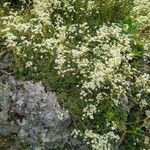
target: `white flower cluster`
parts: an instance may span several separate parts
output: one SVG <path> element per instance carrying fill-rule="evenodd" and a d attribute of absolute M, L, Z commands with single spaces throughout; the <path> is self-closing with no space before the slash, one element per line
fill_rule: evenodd
<path fill-rule="evenodd" d="M 126 25 L 112 24 L 105 24 L 91 27 L 89 23 L 85 21 L 78 23 L 78 19 L 76 22 L 72 22 L 72 18 L 78 16 L 77 8 L 74 4 L 77 0 L 33 0 L 33 7 L 30 11 L 30 16 L 24 16 L 19 12 L 14 12 L 10 11 L 8 16 L 4 16 L 2 19 L 4 28 L 0 32 L 2 34 L 5 41 L 5 46 L 12 50 L 15 58 L 16 62 L 21 64 L 24 63 L 24 68 L 29 70 L 30 69 L 38 70 L 38 62 L 50 61 L 51 56 L 54 60 L 55 68 L 60 76 L 65 77 L 69 74 L 69 78 L 77 78 L 81 82 L 76 86 L 80 89 L 80 101 L 84 101 L 84 105 L 82 117 L 83 121 L 89 120 L 94 122 L 96 117 L 100 114 L 101 108 L 103 103 L 106 103 L 114 109 L 120 106 L 122 102 L 122 97 L 125 97 L 131 89 L 132 86 L 137 90 L 135 98 L 137 103 L 141 105 L 141 107 L 145 107 L 148 104 L 144 98 L 144 94 L 150 92 L 149 85 L 149 74 L 140 75 L 135 73 L 139 72 L 131 67 L 130 61 L 132 60 L 130 52 L 132 51 L 131 44 L 131 37 L 127 32 L 128 26 Z M 74 130 L 73 133 L 74 137 L 80 136 L 89 144 L 90 144 L 93 150 L 111 150 L 111 144 L 120 138 L 116 135 L 117 125 L 108 123 L 106 126 L 108 130 L 102 134 L 102 132 L 96 132 L 97 125 L 93 131 L 88 128 L 83 132 L 79 130 Z M 135 20 L 142 28 L 146 25 L 150 26 L 150 8 L 149 10 L 150 4 L 149 0 L 134 0 L 134 6 L 132 15 Z M 85 12 L 85 14 L 90 14 L 96 5 L 94 0 L 87 1 L 82 0 L 80 4 L 84 6 L 79 6 L 79 10 Z M 149 51 L 149 42 L 146 42 L 144 48 L 146 52 L 145 55 L 149 56 L 147 52 Z M 68 18 L 70 19 L 68 24 Z M 60 114 L 60 120 L 62 117 Z"/>
<path fill-rule="evenodd" d="M 119 136 L 114 134 L 113 132 L 109 132 L 105 134 L 101 135 L 95 133 L 94 134 L 92 130 L 87 130 L 85 131 L 84 140 L 86 141 L 90 141 L 89 145 L 90 143 L 91 145 L 93 150 L 111 150 L 111 145 L 109 141 L 112 140 L 117 140 L 115 141 L 119 140 Z"/>
<path fill-rule="evenodd" d="M 87 118 L 91 119 L 95 119 L 94 115 L 96 115 L 99 111 L 100 103 L 103 101 L 108 101 L 109 99 L 111 105 L 119 106 L 121 97 L 126 94 L 129 84 L 125 76 L 131 74 L 131 68 L 128 62 L 131 59 L 129 54 L 131 50 L 130 43 L 130 39 L 127 35 L 123 33 L 124 29 L 121 28 L 114 24 L 110 25 L 111 26 L 104 25 L 98 28 L 95 32 L 90 34 L 90 28 L 86 23 L 83 25 L 85 29 L 80 28 L 80 35 L 84 34 L 83 35 L 83 42 L 77 43 L 76 47 L 70 49 L 66 46 L 60 50 L 57 48 L 57 57 L 55 62 L 57 65 L 56 69 L 58 69 L 58 73 L 60 73 L 64 76 L 71 71 L 73 76 L 73 74 L 77 75 L 75 71 L 79 70 L 79 74 L 83 77 L 80 95 L 81 97 L 81 101 L 86 101 L 87 105 L 83 110 L 83 120 Z M 115 136 L 116 137 L 112 131 L 110 133 L 102 135 L 91 133 L 94 131 L 86 131 L 83 135 L 84 139 L 91 142 L 90 143 L 94 150 L 102 150 L 106 149 L 106 150 L 110 149 L 111 145 L 109 142 L 109 138 L 113 137 L 115 140 Z M 94 99 L 87 98 L 95 92 L 96 90 L 98 93 Z M 74 131 L 75 134 L 82 134 L 77 132 Z M 71 56 L 71 59 L 67 58 Z M 120 71 L 124 71 L 121 73 Z M 109 83 L 107 86 L 107 82 Z"/>
<path fill-rule="evenodd" d="M 60 51 L 58 49 L 56 61 L 58 72 L 65 73 L 69 71 L 74 70 L 72 71 L 79 69 L 80 73 L 85 79 L 82 84 L 81 98 L 85 97 L 85 99 L 88 94 L 92 93 L 93 90 L 97 90 L 101 88 L 109 90 L 109 86 L 105 86 L 104 83 L 107 81 L 111 82 L 114 90 L 117 91 L 118 96 L 114 100 L 115 105 L 118 105 L 120 96 L 125 92 L 122 85 L 119 86 L 118 83 L 123 84 L 127 84 L 125 81 L 125 76 L 119 73 L 120 67 L 122 67 L 123 66 L 125 70 L 130 72 L 130 66 L 128 63 L 128 59 L 131 59 L 130 58 L 129 54 L 131 50 L 130 45 L 130 38 L 125 34 L 123 34 L 123 30 L 114 24 L 109 27 L 109 26 L 104 25 L 101 27 L 96 31 L 95 35 L 90 35 L 90 33 L 86 34 L 85 33 L 83 38 L 86 40 L 82 43 L 80 43 L 73 49 L 65 48 Z M 73 68 L 73 66 L 69 65 L 65 66 L 65 63 L 69 64 L 70 62 L 66 59 L 67 60 L 64 59 L 69 53 L 71 57 L 72 55 L 72 60 L 73 64 L 76 64 L 77 68 Z M 92 104 L 91 106 L 87 106 L 87 107 L 84 111 L 86 113 L 89 107 L 89 114 L 91 114 L 91 112 L 96 112 L 96 108 L 95 110 Z M 103 92 L 102 95 L 108 96 L 107 94 Z M 92 57 L 89 57 L 88 53 L 90 53 Z M 88 31 L 89 27 L 87 27 Z M 63 59 L 63 61 L 59 60 Z M 118 73 L 116 73 L 117 71 L 118 69 Z"/>
<path fill-rule="evenodd" d="M 111 146 L 110 141 L 112 141 L 117 142 L 115 141 L 119 140 L 119 136 L 114 134 L 112 131 L 109 132 L 105 134 L 101 135 L 95 133 L 91 130 L 86 129 L 84 133 L 80 133 L 82 132 L 79 130 L 73 130 L 72 134 L 76 137 L 78 136 L 82 136 L 81 137 L 83 136 L 83 139 L 88 145 L 90 144 L 93 150 L 111 150 Z"/>
<path fill-rule="evenodd" d="M 150 25 L 150 1 L 148 0 L 134 0 L 133 3 L 134 1 L 134 5 L 132 13 L 132 17 L 135 21 L 140 27 L 140 28 L 144 29 L 142 28 L 149 27 Z"/>
<path fill-rule="evenodd" d="M 94 105 L 91 104 L 89 105 L 85 108 L 83 110 L 83 114 L 84 112 L 83 117 L 85 116 L 91 118 L 89 119 L 94 119 L 93 113 L 94 115 L 97 111 L 97 107 Z"/>
<path fill-rule="evenodd" d="M 148 105 L 147 101 L 143 98 L 145 95 L 150 94 L 150 75 L 145 73 L 142 75 L 140 75 L 140 76 L 136 78 L 135 86 L 138 90 L 138 93 L 136 95 L 138 101 L 139 101 L 141 108 L 142 108 Z"/>
<path fill-rule="evenodd" d="M 26 68 L 36 67 L 36 65 L 33 60 L 38 56 L 41 60 L 47 57 L 47 54 L 53 54 L 54 50 L 57 48 L 61 50 L 61 46 L 64 47 L 61 43 L 66 38 L 65 35 L 65 26 L 62 26 L 63 23 L 64 25 L 64 21 L 60 14 L 56 13 L 55 15 L 56 10 L 63 10 L 66 17 L 68 16 L 70 12 L 74 12 L 74 5 L 71 5 L 75 2 L 70 0 L 68 1 L 58 0 L 52 1 L 54 0 L 34 0 L 32 8 L 33 7 L 30 11 L 30 13 L 29 17 L 23 16 L 22 15 L 23 9 L 19 12 L 11 11 L 10 10 L 9 15 L 2 17 L 3 24 L 4 28 L 1 31 L 2 34 L 4 39 L 6 39 L 5 45 L 10 49 L 12 49 L 14 53 L 18 57 L 20 57 L 26 61 Z M 55 33 L 60 32 L 59 36 Z M 52 32 L 55 31 L 54 33 Z"/>
<path fill-rule="evenodd" d="M 144 38 L 144 54 L 142 54 L 146 57 L 150 58 L 150 35 L 146 38 Z"/>
<path fill-rule="evenodd" d="M 90 32 L 91 30 L 87 23 L 85 23 L 78 27 L 79 29 L 79 34 L 77 31 L 76 25 L 72 26 L 73 30 L 66 32 L 66 36 L 68 39 L 72 39 L 70 32 L 74 32 L 82 37 L 81 41 L 80 41 L 73 47 L 69 48 L 67 44 L 63 47 L 61 45 L 62 50 L 57 50 L 56 64 L 56 68 L 63 77 L 70 72 L 77 77 L 82 75 L 80 97 L 81 101 L 85 101 L 87 106 L 83 109 L 83 113 L 82 120 L 90 119 L 94 120 L 96 115 L 99 114 L 101 108 L 101 104 L 107 101 L 111 106 L 115 107 L 119 106 L 122 102 L 122 97 L 126 96 L 132 85 L 137 86 L 137 91 L 140 89 L 139 93 L 149 92 L 149 87 L 148 76 L 146 75 L 139 77 L 136 74 L 137 70 L 132 68 L 129 62 L 132 60 L 131 54 L 132 48 L 131 50 L 130 43 L 131 37 L 125 33 L 128 27 L 126 26 L 121 28 L 115 24 L 107 25 L 104 24 L 96 29 L 95 32 Z M 93 130 L 86 130 L 86 132 L 82 134 L 83 138 L 87 140 L 90 144 L 94 150 L 105 150 L 111 149 L 111 144 L 108 142 L 111 134 L 92 134 Z M 145 107 L 147 104 L 146 100 L 142 98 L 142 93 L 137 103 L 140 103 L 141 107 Z M 110 133 L 114 135 L 116 130 L 117 130 L 116 126 L 112 125 Z M 131 84 L 130 80 L 133 80 L 133 73 L 137 79 L 135 83 Z M 77 136 L 81 136 L 81 132 L 79 131 L 74 132 Z M 62 59 L 64 61 L 58 61 Z"/>
<path fill-rule="evenodd" d="M 139 28 L 142 31 L 139 33 L 143 35 L 141 36 L 142 35 L 138 35 L 143 39 L 144 47 L 144 57 L 150 57 L 150 33 L 149 35 L 150 29 L 150 1 L 148 0 L 134 0 L 134 5 L 133 9 L 131 13 L 131 17 L 136 24 Z"/>

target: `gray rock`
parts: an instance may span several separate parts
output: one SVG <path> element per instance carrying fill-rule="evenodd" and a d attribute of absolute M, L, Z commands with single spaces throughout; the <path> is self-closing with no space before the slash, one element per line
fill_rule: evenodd
<path fill-rule="evenodd" d="M 72 150 L 89 150 L 89 147 L 84 143 L 76 139 L 72 138 L 70 138 L 70 144 L 72 148 Z M 68 150 L 69 150 L 69 149 L 68 148 Z"/>
<path fill-rule="evenodd" d="M 0 52 L 0 60 L 1 58 L 0 65 L 0 69 L 4 69 L 10 67 L 11 61 L 10 55 L 5 51 L 1 54 Z"/>
<path fill-rule="evenodd" d="M 46 93 L 44 88 L 41 82 L 37 83 L 34 83 L 30 81 L 24 82 L 19 81 L 15 81 L 12 77 L 8 77 L 10 78 L 4 83 L 0 82 L 0 135 L 8 135 L 17 134 L 17 138 L 20 143 L 24 143 L 29 146 L 29 150 L 41 149 L 53 149 L 59 147 L 62 149 L 69 137 L 69 133 L 67 128 L 71 121 L 70 117 L 68 112 L 60 107 L 57 98 L 56 94 L 52 92 L 48 92 Z"/>
<path fill-rule="evenodd" d="M 0 134 L 6 136 L 10 134 L 17 134 L 18 133 L 20 129 L 19 126 L 13 125 L 12 125 L 9 123 L 0 123 Z"/>
<path fill-rule="evenodd" d="M 15 144 L 11 145 L 9 150 L 23 150 L 22 145 L 26 147 L 29 150 L 84 150 L 88 150 L 88 146 L 82 143 L 82 142 L 72 138 L 68 130 L 68 126 L 70 125 L 71 121 L 68 111 L 60 107 L 59 102 L 58 104 L 56 93 L 52 92 L 45 92 L 45 89 L 41 82 L 35 83 L 31 81 L 25 81 L 27 82 L 20 81 L 16 81 L 13 77 L 9 76 L 3 76 L 0 80 L 0 136 L 6 136 L 15 138 Z"/>

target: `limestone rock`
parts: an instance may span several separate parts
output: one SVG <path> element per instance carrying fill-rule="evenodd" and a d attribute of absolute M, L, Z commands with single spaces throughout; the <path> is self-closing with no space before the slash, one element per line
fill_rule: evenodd
<path fill-rule="evenodd" d="M 68 111 L 61 108 L 57 100 L 56 94 L 52 92 L 46 92 L 41 82 L 35 83 L 29 81 L 25 82 L 19 81 L 15 81 L 11 76 L 4 83 L 0 82 L 0 135 L 8 136 L 13 134 L 17 134 L 17 137 L 16 137 L 18 144 L 23 143 L 27 145 L 29 150 L 42 149 L 46 150 L 53 149 L 63 149 L 64 146 L 69 137 L 69 134 L 67 128 L 71 122 L 70 117 Z M 16 148 L 16 150 L 18 149 L 20 148 Z"/>

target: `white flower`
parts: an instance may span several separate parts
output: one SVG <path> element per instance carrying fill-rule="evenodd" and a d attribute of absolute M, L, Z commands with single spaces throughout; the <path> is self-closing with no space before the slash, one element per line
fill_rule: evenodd
<path fill-rule="evenodd" d="M 32 61 L 28 61 L 26 64 L 26 68 L 28 68 L 32 66 L 33 65 Z"/>

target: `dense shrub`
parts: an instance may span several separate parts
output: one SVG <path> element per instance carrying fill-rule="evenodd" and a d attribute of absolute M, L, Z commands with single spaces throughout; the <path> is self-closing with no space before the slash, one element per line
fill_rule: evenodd
<path fill-rule="evenodd" d="M 16 11 L 11 10 L 7 16 L 3 14 L 2 21 L 2 28 L 0 32 L 4 46 L 9 49 L 13 59 L 13 69 L 17 77 L 23 77 L 27 79 L 42 79 L 47 87 L 58 92 L 60 98 L 60 102 L 70 111 L 73 119 L 73 136 L 83 139 L 93 150 L 109 150 L 113 148 L 116 150 L 120 147 L 120 149 L 148 149 L 148 145 L 149 103 L 150 90 L 148 58 L 149 60 L 149 47 L 150 47 L 148 34 L 150 25 L 149 18 L 149 9 L 150 2 L 146 0 L 145 1 L 135 0 L 132 5 L 132 1 L 126 0 L 115 1 L 109 0 L 92 0 L 88 1 L 84 0 L 34 0 L 31 9 L 23 9 Z M 9 5 L 4 4 L 4 8 L 9 7 Z"/>

